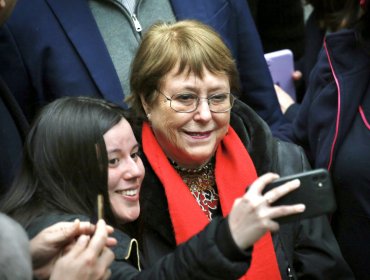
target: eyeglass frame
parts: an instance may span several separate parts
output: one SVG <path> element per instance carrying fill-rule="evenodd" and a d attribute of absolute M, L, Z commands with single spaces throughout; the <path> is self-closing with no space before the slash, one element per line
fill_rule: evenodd
<path fill-rule="evenodd" d="M 189 111 L 179 111 L 173 108 L 171 104 L 172 104 L 172 97 L 176 95 L 180 95 L 182 93 L 174 94 L 173 96 L 169 97 L 159 90 L 157 90 L 159 93 L 163 95 L 166 99 L 166 100 L 170 102 L 170 108 L 176 112 L 179 113 L 190 113 L 194 112 L 198 109 L 200 102 L 201 99 L 206 99 L 209 107 L 209 110 L 213 113 L 225 113 L 231 110 L 234 104 L 236 98 L 232 93 L 228 92 L 223 92 L 214 94 L 208 97 L 199 97 L 199 96 L 195 94 L 193 95 L 197 96 L 196 104 L 195 108 Z M 218 94 L 222 94 L 220 93 L 227 94 L 228 94 L 230 99 L 230 108 L 224 111 L 215 111 L 211 110 L 210 105 L 210 99 Z M 185 93 L 187 92 L 182 92 Z"/>

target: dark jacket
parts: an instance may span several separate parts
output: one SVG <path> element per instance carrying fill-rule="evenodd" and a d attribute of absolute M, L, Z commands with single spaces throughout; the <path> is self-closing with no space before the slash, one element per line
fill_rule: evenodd
<path fill-rule="evenodd" d="M 117 229 L 116 228 L 112 236 L 116 238 L 118 242 L 116 246 L 112 248 L 115 255 L 115 259 L 111 266 L 112 275 L 110 279 L 156 279 L 160 280 L 167 279 L 177 279 L 181 280 L 196 279 L 237 279 L 246 272 L 249 266 L 251 258 L 251 250 L 244 252 L 239 260 L 231 260 L 221 252 L 216 240 L 221 239 L 224 235 L 219 233 L 224 231 L 228 234 L 228 227 L 225 219 L 218 218 L 201 232 L 178 248 L 174 251 L 165 256 L 161 256 L 152 263 L 150 267 L 146 266 L 144 261 L 136 245 L 128 235 Z M 61 221 L 73 221 L 78 218 L 82 221 L 89 221 L 90 219 L 85 216 L 79 215 L 57 214 L 54 213 L 43 216 L 34 221 L 27 230 L 29 237 L 32 238 L 45 228 Z M 138 254 L 140 255 L 140 259 L 142 271 L 138 270 Z"/>
<path fill-rule="evenodd" d="M 345 30 L 330 34 L 325 39 L 324 50 L 321 54 L 318 62 L 311 75 L 311 83 L 294 126 L 294 140 L 303 145 L 315 167 L 324 167 L 330 169 L 332 175 L 336 193 L 337 209 L 332 218 L 332 227 L 344 256 L 353 269 L 357 279 L 368 279 L 370 270 L 369 265 L 369 242 L 370 202 L 369 184 L 370 176 L 368 172 L 369 150 L 369 130 L 361 116 L 359 108 L 362 105 L 364 117 L 369 121 L 370 65 L 369 45 L 361 45 L 355 31 Z"/>
<path fill-rule="evenodd" d="M 324 48 L 321 52 L 317 63 L 311 74 L 311 83 L 306 94 L 307 96 L 301 106 L 300 112 L 294 124 L 294 133 L 290 134 L 291 139 L 304 147 L 308 154 L 310 159 L 315 167 L 322 167 L 330 169 L 338 150 L 344 139 L 358 111 L 359 106 L 364 95 L 368 93 L 370 86 L 368 82 L 370 75 L 370 57 L 368 53 L 359 47 L 355 32 L 350 30 L 344 30 L 327 35 L 324 44 Z"/>
<path fill-rule="evenodd" d="M 28 130 L 28 123 L 12 94 L 11 93 L 8 88 L 0 77 L 0 195 L 4 193 L 9 187 L 18 169 L 20 163 L 22 152 L 23 143 Z"/>
<path fill-rule="evenodd" d="M 111 58 L 86 0 L 65 1 L 61 0 L 19 0 L 12 15 L 2 29 L 0 33 L 0 73 L 14 94 L 28 118 L 32 117 L 38 107 L 59 97 L 66 96 L 83 95 L 95 97 L 102 97 L 109 101 L 125 106 L 123 91 Z M 247 103 L 278 133 L 280 126 L 286 122 L 280 110 L 271 79 L 263 54 L 261 43 L 245 0 L 170 0 L 173 10 L 177 20 L 188 19 L 197 19 L 213 27 L 222 37 L 230 49 L 237 64 L 243 89 L 241 96 L 241 100 Z"/>
<path fill-rule="evenodd" d="M 306 92 L 307 88 L 310 83 L 310 74 L 316 63 L 317 63 L 319 54 L 322 49 L 324 38 L 326 33 L 325 29 L 319 27 L 319 25 L 317 22 L 317 11 L 313 10 L 306 22 L 305 27 L 305 40 L 304 55 L 295 64 L 296 70 L 302 71 L 302 77 L 297 86 L 297 103 L 295 103 L 288 108 L 284 115 L 290 122 L 294 122 L 299 112 L 302 101 Z"/>
<path fill-rule="evenodd" d="M 351 272 L 342 257 L 326 217 L 322 216 L 317 218 L 298 221 L 294 223 L 281 225 L 279 232 L 273 235 L 274 246 L 283 279 L 328 279 L 353 279 Z M 265 123 L 247 106 L 240 101 L 236 101 L 231 114 L 231 124 L 241 139 L 248 151 L 255 165 L 258 175 L 271 171 L 278 173 L 282 176 L 296 173 L 309 168 L 307 161 L 302 149 L 297 146 L 274 139 Z M 176 248 L 176 244 L 169 214 L 167 202 L 163 187 L 144 157 L 144 163 L 146 167 L 146 174 L 141 192 L 141 203 L 144 226 L 143 254 L 150 265 L 162 256 L 171 252 Z M 289 273 L 295 278 L 288 278 Z"/>

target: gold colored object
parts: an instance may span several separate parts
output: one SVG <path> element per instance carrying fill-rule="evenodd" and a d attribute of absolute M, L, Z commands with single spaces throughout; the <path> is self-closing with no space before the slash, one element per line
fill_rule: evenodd
<path fill-rule="evenodd" d="M 104 203 L 104 199 L 102 194 L 99 194 L 97 198 L 97 202 L 98 210 L 97 208 L 98 216 L 98 220 L 103 219 L 104 217 L 104 209 L 103 207 Z"/>

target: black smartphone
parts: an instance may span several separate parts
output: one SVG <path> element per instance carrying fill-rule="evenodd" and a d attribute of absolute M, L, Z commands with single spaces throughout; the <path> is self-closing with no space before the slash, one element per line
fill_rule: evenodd
<path fill-rule="evenodd" d="M 309 171 L 300 173 L 280 178 L 267 185 L 262 192 L 265 193 L 270 190 L 287 182 L 295 179 L 299 179 L 301 183 L 300 187 L 282 197 L 273 203 L 272 206 L 285 205 L 291 205 L 301 203 L 305 204 L 306 208 L 304 212 L 283 217 L 276 218 L 276 221 L 280 223 L 293 222 L 298 219 L 302 219 L 314 217 L 334 212 L 336 208 L 336 204 L 334 192 L 330 175 L 326 169 L 316 169 Z"/>

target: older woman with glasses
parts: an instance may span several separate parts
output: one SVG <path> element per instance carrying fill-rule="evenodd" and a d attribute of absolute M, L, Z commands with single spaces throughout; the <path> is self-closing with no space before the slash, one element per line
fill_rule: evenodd
<path fill-rule="evenodd" d="M 251 267 L 247 270 L 246 279 L 293 279 L 304 277 L 311 279 L 353 279 L 348 265 L 344 262 L 325 216 L 304 220 L 297 219 L 295 223 L 279 225 L 273 219 L 280 215 L 269 204 L 276 199 L 271 199 L 271 193 L 263 193 L 263 188 L 277 176 L 271 174 L 260 176 L 265 173 L 270 172 L 286 175 L 299 172 L 308 168 L 306 159 L 301 149 L 294 145 L 275 140 L 267 126 L 250 108 L 236 99 L 239 89 L 238 72 L 230 51 L 215 32 L 207 26 L 195 21 L 182 21 L 172 24 L 159 23 L 148 30 L 143 39 L 132 64 L 131 83 L 132 94 L 128 99 L 135 113 L 134 118 L 138 122 L 136 128 L 137 137 L 141 140 L 144 154 L 143 159 L 146 171 L 140 196 L 142 211 L 142 233 L 144 257 L 149 265 L 154 264 L 161 256 L 174 251 L 177 246 L 191 246 L 184 242 L 199 232 L 208 224 L 215 224 L 219 251 L 233 261 L 244 261 L 253 246 Z M 248 221 L 250 231 L 244 233 L 255 237 L 256 242 L 245 251 L 237 234 L 241 229 L 241 217 L 231 211 L 234 201 L 247 205 L 256 215 Z M 206 257 L 211 264 L 215 256 L 211 255 L 205 256 L 204 252 L 195 249 L 183 261 L 188 263 Z M 243 196 L 246 190 L 250 196 Z M 220 219 L 223 215 L 228 219 Z"/>

